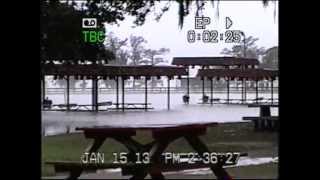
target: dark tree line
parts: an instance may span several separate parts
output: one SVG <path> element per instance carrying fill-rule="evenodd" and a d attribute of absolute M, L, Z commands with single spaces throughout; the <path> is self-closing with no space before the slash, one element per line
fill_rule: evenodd
<path fill-rule="evenodd" d="M 77 63 L 80 61 L 84 62 L 87 61 L 95 63 L 106 63 L 111 60 L 115 59 L 115 55 L 101 43 L 91 44 L 85 43 L 81 37 L 81 20 L 85 17 L 92 17 L 97 18 L 99 28 L 104 31 L 103 23 L 113 24 L 124 20 L 126 15 L 135 17 L 134 23 L 139 26 L 144 24 L 147 16 L 157 8 L 161 9 L 154 20 L 159 20 L 164 13 L 169 10 L 171 4 L 175 2 L 179 4 L 178 13 L 179 27 L 182 28 L 185 16 L 189 15 L 191 8 L 196 8 L 196 15 L 200 15 L 204 9 L 203 7 L 210 2 L 214 5 L 219 4 L 219 0 L 210 0 L 212 1 L 198 0 L 193 1 L 187 0 L 181 0 L 169 1 L 163 6 L 160 1 L 150 0 L 126 0 L 122 1 L 110 0 L 88 0 L 83 2 L 72 0 L 63 1 L 55 0 L 46 0 L 44 1 L 40 1 L 40 7 L 41 11 L 40 16 L 41 29 L 40 38 L 40 56 L 41 62 L 48 60 L 57 60 L 66 63 Z M 125 59 L 126 56 L 125 52 L 120 52 L 120 56 Z M 263 4 L 267 6 L 269 1 L 267 0 L 262 0 Z M 140 55 L 136 54 L 134 56 L 138 57 Z"/>
<path fill-rule="evenodd" d="M 106 44 L 107 48 L 111 50 L 115 54 L 115 59 L 109 62 L 109 64 L 118 65 L 156 65 L 162 62 L 165 62 L 164 58 L 160 56 L 171 51 L 167 48 L 151 49 L 146 47 L 147 41 L 141 36 L 137 36 L 131 35 L 130 37 L 121 39 L 111 32 L 107 35 Z M 152 77 L 151 80 L 151 87 L 155 87 L 157 83 L 161 83 L 163 82 Z M 110 81 L 106 79 L 105 84 L 107 85 L 114 84 Z M 137 86 L 136 80 L 133 80 L 133 87 Z"/>
<path fill-rule="evenodd" d="M 274 69 L 278 69 L 278 48 L 277 46 L 266 49 L 263 47 L 259 47 L 256 45 L 256 41 L 260 40 L 251 36 L 248 36 L 250 37 L 244 39 L 242 44 L 235 45 L 230 48 L 231 49 L 225 48 L 222 50 L 221 54 L 228 55 L 236 57 L 244 57 L 248 58 L 261 59 L 260 66 L 262 68 Z"/>
<path fill-rule="evenodd" d="M 124 65 L 139 65 L 143 64 L 148 65 L 156 65 L 162 62 L 164 62 L 164 58 L 158 56 L 160 56 L 170 52 L 170 49 L 166 48 L 154 49 L 146 48 L 146 45 L 147 41 L 141 36 L 137 36 L 131 35 L 131 36 L 127 38 L 121 39 L 118 37 L 112 32 L 110 32 L 107 36 L 106 43 L 106 47 L 110 50 L 111 50 L 115 57 L 113 60 L 109 62 L 109 64 Z"/>
<path fill-rule="evenodd" d="M 55 0 L 56 1 L 50 0 L 52 1 L 43 1 L 41 4 L 41 10 L 40 19 L 41 23 L 40 44 L 40 52 L 41 56 L 40 58 L 41 62 L 48 61 L 59 61 L 65 63 L 75 63 L 89 61 L 94 63 L 98 61 L 103 62 L 115 58 L 112 52 L 106 49 L 103 43 L 97 43 L 93 44 L 85 43 L 82 37 L 82 18 L 87 17 L 87 11 L 76 9 L 74 3 L 61 3 Z M 104 28 L 102 22 L 98 20 L 98 28 L 104 32 Z"/>

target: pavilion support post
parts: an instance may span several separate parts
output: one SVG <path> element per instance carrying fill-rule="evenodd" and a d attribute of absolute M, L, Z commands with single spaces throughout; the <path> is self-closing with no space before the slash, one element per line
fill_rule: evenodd
<path fill-rule="evenodd" d="M 187 95 L 189 98 L 190 101 L 190 77 L 189 72 L 190 70 L 188 65 L 187 68 Z M 189 101 L 186 103 L 189 104 Z"/>
<path fill-rule="evenodd" d="M 118 111 L 119 107 L 119 77 L 117 76 L 115 80 L 116 82 L 116 108 Z"/>
<path fill-rule="evenodd" d="M 97 77 L 93 77 L 92 80 L 92 110 L 94 111 L 98 111 L 98 81 Z"/>
<path fill-rule="evenodd" d="M 256 103 L 258 103 L 258 80 L 256 80 Z"/>
<path fill-rule="evenodd" d="M 70 109 L 70 79 L 69 74 L 66 78 L 67 85 L 66 89 L 67 91 L 67 95 L 66 99 L 67 103 L 66 101 L 67 107 L 67 111 L 71 110 Z"/>
<path fill-rule="evenodd" d="M 148 99 L 147 100 L 148 90 L 147 81 L 148 79 L 146 75 L 145 77 L 145 111 L 147 111 L 147 107 Z"/>
<path fill-rule="evenodd" d="M 168 85 L 166 86 L 168 86 L 167 89 L 168 87 L 167 92 L 167 109 L 170 110 L 170 78 L 168 75 L 167 79 L 168 77 L 167 82 Z"/>
<path fill-rule="evenodd" d="M 213 79 L 211 76 L 210 81 L 210 103 L 212 106 L 213 102 Z"/>
<path fill-rule="evenodd" d="M 94 111 L 95 111 L 95 88 L 94 77 L 92 77 L 91 84 L 92 82 L 91 95 L 91 110 Z"/>
<path fill-rule="evenodd" d="M 271 103 L 273 103 L 273 78 L 271 81 Z"/>
<path fill-rule="evenodd" d="M 204 88 L 205 84 L 204 81 L 204 77 L 202 77 L 202 93 L 203 103 L 204 103 L 205 89 Z"/>
<path fill-rule="evenodd" d="M 227 81 L 227 104 L 229 104 L 230 96 L 230 81 L 229 83 L 230 80 L 228 76 Z"/>
<path fill-rule="evenodd" d="M 46 90 L 45 92 L 46 88 L 45 90 L 46 83 L 45 85 L 45 75 L 43 75 L 42 78 L 42 102 L 44 102 L 46 97 Z"/>
<path fill-rule="evenodd" d="M 122 89 L 122 110 L 124 113 L 125 105 L 124 107 L 125 99 L 125 90 L 124 81 L 125 77 L 123 75 L 121 79 L 122 81 L 122 85 L 121 83 Z"/>
<path fill-rule="evenodd" d="M 99 111 L 99 104 L 98 106 L 99 98 L 99 85 L 98 87 L 99 83 L 98 77 L 96 77 L 95 82 L 96 80 L 95 85 L 96 83 L 96 111 Z"/>
<path fill-rule="evenodd" d="M 242 83 L 241 92 L 241 102 L 244 103 L 244 79 L 242 79 Z"/>
<path fill-rule="evenodd" d="M 244 101 L 246 104 L 247 98 L 247 91 L 246 93 L 247 87 L 247 82 L 245 78 L 244 79 Z"/>

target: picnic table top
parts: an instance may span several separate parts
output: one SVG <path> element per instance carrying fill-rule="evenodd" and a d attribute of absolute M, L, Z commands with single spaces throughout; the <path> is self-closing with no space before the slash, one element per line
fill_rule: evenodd
<path fill-rule="evenodd" d="M 88 104 L 82 104 L 70 103 L 69 106 L 71 107 L 78 106 L 94 106 L 96 105 Z M 100 102 L 96 104 L 99 106 L 110 105 L 108 104 L 112 105 L 111 101 L 110 103 L 108 102 Z M 54 106 L 63 107 L 67 107 L 68 105 L 69 104 L 53 104 L 55 105 L 51 105 Z"/>
<path fill-rule="evenodd" d="M 278 120 L 279 118 L 279 116 L 246 116 L 241 119 L 245 120 Z"/>
<path fill-rule="evenodd" d="M 61 106 L 65 107 L 69 105 L 67 104 L 54 104 L 51 106 Z M 74 103 L 70 103 L 69 106 L 78 106 L 78 104 Z"/>
<path fill-rule="evenodd" d="M 118 130 L 158 130 L 173 129 L 180 130 L 192 128 L 204 128 L 210 126 L 215 126 L 219 124 L 216 122 L 209 122 L 197 123 L 191 122 L 189 123 L 182 123 L 162 124 L 136 124 L 116 125 L 109 125 L 99 126 L 81 127 L 77 127 L 76 130 L 91 131 L 97 130 L 98 131 Z"/>
<path fill-rule="evenodd" d="M 253 104 L 249 104 L 248 107 L 279 107 L 279 104 L 277 103 L 255 103 Z"/>

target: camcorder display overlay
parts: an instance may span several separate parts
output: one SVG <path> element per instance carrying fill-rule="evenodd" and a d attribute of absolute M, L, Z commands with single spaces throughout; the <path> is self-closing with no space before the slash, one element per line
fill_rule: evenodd
<path fill-rule="evenodd" d="M 278 73 L 278 1 L 206 1 L 202 0 L 152 1 L 70 1 L 48 0 L 41 3 L 41 22 L 40 51 L 41 55 L 42 143 L 42 179 L 73 179 L 142 179 L 146 178 L 159 179 L 186 179 L 191 178 L 229 180 L 234 179 L 278 179 L 278 143 L 279 123 L 278 106 L 279 102 L 278 93 L 279 84 Z"/>

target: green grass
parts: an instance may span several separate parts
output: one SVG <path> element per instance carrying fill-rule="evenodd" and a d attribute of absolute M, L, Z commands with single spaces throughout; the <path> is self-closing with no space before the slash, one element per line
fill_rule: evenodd
<path fill-rule="evenodd" d="M 233 178 L 246 179 L 277 179 L 278 177 L 278 164 L 274 163 L 269 163 L 267 164 L 256 165 L 248 166 L 242 166 L 234 168 L 228 168 L 228 172 Z"/>
<path fill-rule="evenodd" d="M 272 156 L 277 154 L 277 133 L 263 132 L 254 132 L 251 124 L 245 123 L 237 123 L 233 124 L 223 124 L 216 127 L 212 127 L 208 129 L 208 133 L 202 137 L 203 141 L 208 145 L 211 151 L 220 152 L 248 152 L 250 156 Z M 49 161 L 66 160 L 75 161 L 79 161 L 82 154 L 86 148 L 92 141 L 92 140 L 85 138 L 83 134 L 79 133 L 80 134 L 72 134 L 52 136 L 42 138 L 42 176 L 49 176 L 54 175 L 53 167 L 49 165 L 45 165 L 44 162 Z M 99 152 L 104 153 L 106 161 L 112 161 L 113 159 L 112 152 L 127 152 L 126 148 L 122 145 L 108 138 L 99 150 Z M 166 151 L 173 152 L 194 152 L 193 151 L 184 139 L 178 139 L 168 147 Z M 151 142 L 151 134 L 143 131 L 137 133 L 135 139 L 143 143 Z M 258 168 L 261 166 L 255 166 L 253 167 L 249 166 L 238 168 L 243 170 L 244 175 L 246 174 L 247 168 L 252 168 L 259 175 L 260 171 L 268 171 L 268 170 L 277 172 L 273 166 L 272 167 Z M 239 173 L 236 167 L 233 171 L 231 167 L 231 172 Z"/>
<path fill-rule="evenodd" d="M 232 178 L 237 179 L 268 179 L 272 180 L 273 179 L 277 179 L 278 175 L 278 165 L 274 163 L 270 163 L 266 164 L 256 165 L 247 166 L 243 166 L 232 168 L 227 168 L 227 171 Z M 214 179 L 215 175 L 210 173 L 210 174 L 197 175 L 191 174 L 184 174 L 181 173 L 177 174 L 172 174 L 164 176 L 168 179 Z"/>

